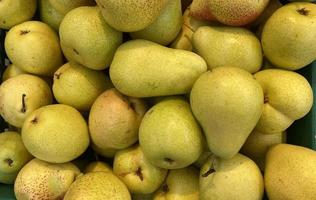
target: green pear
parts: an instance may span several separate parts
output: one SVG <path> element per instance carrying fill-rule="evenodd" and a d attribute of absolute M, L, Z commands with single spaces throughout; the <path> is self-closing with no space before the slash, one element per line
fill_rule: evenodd
<path fill-rule="evenodd" d="M 132 38 L 137 39 L 143 39 L 152 41 L 158 43 L 162 45 L 167 45 L 173 41 L 177 36 L 181 28 L 182 23 L 182 19 L 181 0 L 173 0 L 171 1 L 169 0 L 166 6 L 162 11 L 161 13 L 155 21 L 144 29 L 141 30 L 136 32 L 133 32 L 130 34 Z"/>
<path fill-rule="evenodd" d="M 70 62 L 65 64 L 56 71 L 54 75 L 54 82 L 52 87 L 54 96 L 59 103 L 66 104 L 71 106 L 79 110 L 84 111 L 89 111 L 93 103 L 98 97 L 101 93 L 108 89 L 112 87 L 112 85 L 109 79 L 105 74 L 100 71 L 91 70 L 81 65 L 74 62 Z"/>
<path fill-rule="evenodd" d="M 2 75 L 2 80 L 3 82 L 10 78 L 17 76 L 21 74 L 25 74 L 26 72 L 20 69 L 13 64 L 10 64 L 10 65 L 6 67 Z"/>
<path fill-rule="evenodd" d="M 52 103 L 52 93 L 50 88 L 46 82 L 39 78 L 33 75 L 26 74 L 22 74 L 15 77 L 9 79 L 2 83 L 0 87 L 0 113 L 4 120 L 14 126 L 19 128 L 22 127 L 23 123 L 27 116 L 31 114 L 35 110 L 41 107 Z"/>
<path fill-rule="evenodd" d="M 202 135 L 201 130 L 191 111 L 189 103 L 182 99 L 174 97 L 176 98 L 170 98 L 160 102 L 152 107 L 145 115 L 141 123 L 139 130 L 139 142 L 145 156 L 152 164 L 159 167 L 169 169 L 176 169 L 188 166 L 197 160 L 202 152 L 203 149 L 202 144 Z"/>
<path fill-rule="evenodd" d="M 206 161 L 212 154 L 211 150 L 210 152 L 205 136 L 202 140 L 203 150 L 200 156 L 199 157 L 193 164 L 196 168 L 201 168 L 202 166 Z M 202 135 L 204 136 L 204 134 Z"/>
<path fill-rule="evenodd" d="M 161 187 L 154 195 L 154 196 L 153 200 L 199 200 L 199 173 L 195 168 L 191 167 L 185 167 L 187 168 L 170 170 L 164 184 Z"/>
<path fill-rule="evenodd" d="M 61 47 L 66 58 L 70 61 L 75 61 L 89 68 L 96 70 L 102 70 L 109 66 L 117 48 L 122 42 L 122 33 L 109 26 L 104 20 L 98 7 L 79 7 L 66 14 L 60 25 L 59 31 Z"/>
<path fill-rule="evenodd" d="M 215 21 L 217 21 L 211 12 L 209 5 L 209 1 L 207 0 L 193 0 L 191 5 L 190 6 L 190 15 L 195 18 L 200 20 Z"/>
<path fill-rule="evenodd" d="M 241 68 L 251 73 L 257 72 L 261 67 L 263 58 L 260 41 L 253 33 L 248 30 L 244 28 L 235 27 L 215 26 L 205 26 L 197 29 L 193 36 L 193 43 L 195 50 L 198 54 L 204 58 L 207 63 L 209 69 L 213 69 L 217 67 L 224 66 L 229 66 Z"/>
<path fill-rule="evenodd" d="M 122 200 L 131 200 L 130 194 L 127 188 L 121 180 L 112 173 L 104 172 L 90 172 L 78 178 L 71 186 L 65 195 L 64 200 Z"/>
<path fill-rule="evenodd" d="M 111 26 L 117 30 L 124 32 L 133 32 L 141 30 L 152 24 L 159 16 L 162 11 L 165 7 L 169 0 L 153 0 L 149 1 L 137 0 L 96 0 L 96 2 L 102 11 L 103 16 L 106 22 Z"/>
<path fill-rule="evenodd" d="M 76 1 L 70 0 L 47 0 L 52 6 L 56 11 L 64 15 L 68 13 L 70 11 L 78 7 L 85 6 L 91 6 L 95 5 L 95 2 L 92 0 L 74 0 Z"/>
<path fill-rule="evenodd" d="M 62 64 L 62 54 L 61 49 L 59 43 L 59 39 L 57 35 L 54 30 L 44 23 L 37 21 L 28 21 L 21 24 L 14 26 L 7 34 L 5 40 L 5 48 L 7 55 L 14 65 L 23 70 L 29 73 L 41 75 L 51 76 Z"/>
<path fill-rule="evenodd" d="M 113 170 L 114 174 L 118 176 L 125 184 L 128 188 L 131 193 L 149 194 L 157 190 L 163 182 L 167 174 L 167 170 L 155 166 L 150 163 L 145 156 L 141 148 L 137 145 L 117 152 L 114 158 L 113 166 Z"/>
<path fill-rule="evenodd" d="M 263 89 L 264 95 L 264 105 L 263 112 L 257 125 L 255 129 L 265 134 L 279 133 L 285 131 L 294 121 L 303 117 L 309 112 L 313 104 L 313 92 L 311 87 L 308 81 L 301 75 L 295 72 L 279 69 L 268 69 L 259 72 L 254 75 L 256 79 L 260 84 Z"/>
<path fill-rule="evenodd" d="M 150 194 L 132 194 L 132 200 L 153 200 L 153 198 L 154 194 L 152 193 Z"/>
<path fill-rule="evenodd" d="M 22 128 L 22 139 L 25 146 L 29 152 L 37 158 L 52 163 L 64 163 L 73 160 L 82 154 L 87 148 L 89 144 L 89 138 L 88 127 L 82 115 L 75 109 L 67 105 L 59 104 L 44 106 L 32 112 L 26 119 Z"/>
<path fill-rule="evenodd" d="M 249 136 L 240 151 L 241 153 L 245 155 L 251 159 L 258 165 L 262 172 L 263 170 L 264 172 L 266 153 L 268 152 L 269 148 L 277 144 L 284 143 L 286 143 L 286 134 L 285 132 L 281 133 L 269 134 L 262 133 L 258 131 L 254 130 Z"/>
<path fill-rule="evenodd" d="M 283 68 L 289 70 L 297 70 L 313 62 L 316 58 L 316 43 L 314 42 L 316 37 L 316 5 L 312 3 L 302 2 L 294 2 L 286 5 L 278 9 L 267 21 L 263 29 L 261 40 L 264 54 L 269 59 L 271 63 L 280 68 Z"/>
<path fill-rule="evenodd" d="M 217 20 L 222 23 L 227 25 L 234 26 L 243 26 L 248 24 L 256 20 L 261 14 L 269 3 L 269 0 L 262 0 L 258 1 L 248 0 L 207 0 L 208 2 L 209 7 L 210 11 Z"/>
<path fill-rule="evenodd" d="M 184 94 L 190 91 L 193 84 L 200 74 L 206 71 L 207 67 L 205 62 L 201 57 L 194 53 L 188 51 L 168 48 L 150 41 L 142 40 L 131 40 L 121 45 L 116 52 L 110 68 L 110 77 L 114 85 L 119 91 L 128 96 L 141 97 L 163 96 L 180 94 Z"/>
<path fill-rule="evenodd" d="M 111 148 L 101 148 L 97 146 L 92 143 L 91 146 L 92 148 L 97 154 L 107 158 L 114 158 L 115 155 L 118 150 L 119 152 L 119 149 Z"/>
<path fill-rule="evenodd" d="M 90 163 L 88 166 L 87 165 L 84 171 L 84 173 L 95 172 L 103 171 L 104 172 L 111 172 L 112 174 L 112 167 L 106 163 L 104 162 L 98 161 Z"/>
<path fill-rule="evenodd" d="M 89 118 L 89 127 L 92 143 L 96 146 L 101 149 L 123 149 L 128 147 L 134 144 L 138 139 L 138 129 L 141 121 L 147 109 L 144 101 L 140 99 L 129 97 L 123 95 L 113 88 L 105 91 L 99 96 L 93 104 L 90 111 Z"/>
<path fill-rule="evenodd" d="M 21 137 L 19 133 L 10 131 L 6 132 L 0 133 L 0 168 L 0 183 L 11 184 L 13 184 L 17 175 L 20 170 L 26 163 L 32 159 L 32 158 L 31 154 L 27 151 L 22 141 Z"/>
<path fill-rule="evenodd" d="M 192 38 L 195 31 L 201 26 L 206 26 L 212 23 L 209 22 L 200 20 L 199 20 L 192 17 L 190 11 L 191 13 L 191 9 L 189 8 L 187 9 L 186 9 L 183 15 L 183 21 L 181 30 L 176 38 L 171 45 L 171 47 L 177 49 L 181 49 L 191 51 L 193 50 Z"/>
<path fill-rule="evenodd" d="M 38 1 L 34 0 L 4 0 L 0 1 L 0 28 L 3 29 L 9 29 L 14 26 L 23 22 L 27 21 L 31 19 L 35 13 L 37 5 L 36 2 Z"/>
<path fill-rule="evenodd" d="M 245 156 L 240 154 L 236 154 L 235 156 L 227 160 L 221 159 L 215 156 L 210 157 L 204 164 L 201 169 L 200 173 L 199 184 L 200 194 L 201 200 L 208 200 L 212 199 L 221 200 L 230 200 L 234 199 L 251 200 L 262 200 L 263 196 L 264 188 L 264 182 L 260 170 L 256 164 L 252 160 Z"/>
<path fill-rule="evenodd" d="M 17 200 L 38 199 L 44 199 L 49 200 L 62 199 L 65 194 L 70 186 L 80 174 L 80 170 L 72 163 L 55 164 L 45 162 L 35 158 L 28 163 L 22 168 L 17 177 L 14 186 L 14 190 Z"/>
<path fill-rule="evenodd" d="M 263 92 L 260 85 L 249 72 L 239 68 L 233 67 L 218 67 L 201 75 L 194 85 L 192 89 L 190 98 L 191 106 L 194 115 L 201 125 L 204 131 L 210 151 L 219 157 L 227 159 L 232 157 L 237 154 L 249 135 L 256 125 L 261 115 L 263 107 Z"/>
<path fill-rule="evenodd" d="M 315 198 L 316 194 L 315 188 L 316 186 L 316 152 L 313 150 L 304 147 L 287 144 L 280 144 L 273 147 L 268 151 L 266 159 L 265 173 L 264 178 L 266 191 L 268 196 L 270 200 L 289 199 L 310 200 Z"/>
<path fill-rule="evenodd" d="M 64 17 L 64 14 L 59 13 L 51 4 L 49 0 L 39 0 L 39 9 L 40 17 L 41 21 L 42 21 L 50 26 L 57 32 L 59 32 L 59 27 L 61 22 Z"/>

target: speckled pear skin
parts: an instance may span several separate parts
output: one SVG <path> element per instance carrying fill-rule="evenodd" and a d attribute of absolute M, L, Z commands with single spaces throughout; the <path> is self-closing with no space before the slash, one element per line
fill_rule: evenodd
<path fill-rule="evenodd" d="M 314 3 L 302 2 L 294 2 L 286 5 L 278 9 L 267 21 L 263 29 L 261 40 L 264 53 L 270 62 L 277 67 L 293 71 L 302 68 L 311 63 L 316 59 L 316 46 L 315 42 L 316 34 L 316 6 Z"/>
<path fill-rule="evenodd" d="M 73 183 L 80 173 L 80 171 L 75 165 L 71 163 L 55 164 L 48 163 L 35 158 L 25 165 L 21 170 L 18 175 L 14 185 L 14 190 L 17 200 L 35 199 L 50 200 L 58 199 L 62 199 L 72 183 Z"/>
<path fill-rule="evenodd" d="M 118 30 L 124 32 L 132 32 L 141 30 L 152 24 L 159 15 L 168 2 L 168 0 L 136 0 L 96 0 L 96 2 L 102 11 L 105 20 L 109 25 Z"/>
<path fill-rule="evenodd" d="M 59 0 L 47 0 L 52 6 L 55 10 L 64 15 L 66 14 L 73 9 L 77 8 L 78 7 L 87 6 L 91 6 L 95 5 L 95 4 L 94 0 Z"/>
<path fill-rule="evenodd" d="M 211 12 L 209 5 L 209 1 L 207 0 L 193 0 L 189 8 L 190 12 L 190 16 L 194 17 L 195 19 L 202 20 L 213 21 L 217 21 Z"/>
<path fill-rule="evenodd" d="M 65 195 L 64 200 L 94 200 L 98 199 L 114 200 L 131 200 L 131 196 L 127 188 L 123 182 L 116 176 L 112 173 L 106 172 L 90 172 L 78 178 L 71 186 Z"/>
<path fill-rule="evenodd" d="M 197 29 L 193 36 L 193 44 L 195 48 L 195 51 L 205 59 L 208 65 L 208 68 L 211 69 L 222 66 L 230 66 L 242 68 L 251 73 L 257 72 L 261 67 L 263 58 L 260 41 L 253 33 L 248 30 L 244 28 L 223 26 L 204 26 Z"/>
<path fill-rule="evenodd" d="M 230 158 L 237 154 L 251 132 L 256 125 L 261 115 L 263 107 L 263 92 L 260 85 L 248 71 L 234 67 L 218 67 L 201 75 L 194 85 L 191 92 L 190 99 L 192 111 L 202 127 L 207 140 L 208 146 L 210 148 L 211 152 L 220 157 L 226 159 Z"/>
<path fill-rule="evenodd" d="M 264 188 L 264 181 L 261 173 L 259 168 L 252 160 L 245 156 L 241 154 L 236 154 L 235 156 L 227 160 L 218 158 L 219 157 L 213 156 L 211 157 L 205 162 L 200 171 L 199 185 L 200 193 L 200 200 L 211 200 L 209 199 L 224 200 L 240 199 L 247 200 L 262 200 L 263 196 Z"/>
<path fill-rule="evenodd" d="M 268 69 L 259 72 L 254 75 L 256 79 L 260 84 L 263 90 L 264 94 L 264 105 L 262 114 L 256 126 L 256 130 L 260 131 L 266 134 L 279 133 L 284 131 L 296 120 L 301 118 L 307 114 L 310 110 L 313 104 L 313 92 L 311 87 L 307 79 L 298 73 L 280 69 Z"/>
<path fill-rule="evenodd" d="M 139 97 L 145 97 L 162 96 L 182 94 L 188 93 L 196 79 L 204 72 L 207 70 L 206 62 L 198 55 L 192 52 L 165 47 L 156 43 L 144 40 L 131 40 L 121 45 L 116 52 L 110 68 L 110 77 L 115 87 L 122 93 L 128 96 Z"/>
<path fill-rule="evenodd" d="M 294 199 L 307 200 L 314 199 L 316 195 L 315 186 L 316 188 L 316 152 L 313 150 L 304 147 L 287 144 L 280 144 L 273 147 L 268 151 L 266 159 L 265 173 L 264 178 L 266 191 L 269 199 L 271 200 L 288 199 Z"/>

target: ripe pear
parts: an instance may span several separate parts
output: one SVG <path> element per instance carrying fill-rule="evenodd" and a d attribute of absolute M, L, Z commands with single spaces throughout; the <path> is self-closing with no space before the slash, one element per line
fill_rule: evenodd
<path fill-rule="evenodd" d="M 203 150 L 199 157 L 193 164 L 196 168 L 201 168 L 202 166 L 206 161 L 212 154 L 211 150 L 210 152 L 205 136 L 202 140 Z M 204 134 L 202 135 L 204 136 Z"/>
<path fill-rule="evenodd" d="M 160 14 L 167 4 L 169 0 L 153 0 L 149 1 L 137 0 L 96 0 L 96 2 L 100 8 L 102 12 L 104 18 L 107 23 L 111 26 L 117 30 L 124 32 L 133 32 L 141 30 L 145 28 L 154 22 L 158 18 Z"/>
<path fill-rule="evenodd" d="M 78 7 L 85 6 L 91 6 L 95 5 L 95 2 L 92 0 L 75 0 L 77 1 L 69 0 L 48 0 L 49 2 L 56 11 L 64 15 L 68 13 L 70 11 Z"/>
<path fill-rule="evenodd" d="M 181 0 L 173 0 L 171 1 L 169 0 L 167 4 L 160 14 L 153 23 L 146 27 L 146 28 L 139 31 L 130 33 L 131 37 L 134 39 L 143 39 L 151 41 L 158 43 L 162 45 L 167 45 L 173 41 L 177 36 L 181 28 L 182 23 L 182 19 Z"/>
<path fill-rule="evenodd" d="M 208 0 L 208 2 L 209 8 L 214 17 L 220 22 L 227 25 L 234 26 L 243 26 L 248 24 L 256 20 L 257 17 L 259 17 L 269 3 L 269 0 L 262 0 L 258 1 L 248 0 Z"/>
<path fill-rule="evenodd" d="M 52 163 L 64 163 L 73 160 L 82 154 L 87 148 L 89 144 L 89 140 L 88 127 L 84 119 L 76 109 L 67 105 L 59 104 L 44 106 L 32 112 L 26 119 L 22 128 L 22 140 L 28 151 L 37 158 Z"/>
<path fill-rule="evenodd" d="M 289 199 L 294 199 L 307 200 L 314 199 L 316 195 L 315 186 L 316 188 L 316 155 L 315 151 L 304 147 L 287 144 L 280 144 L 273 147 L 268 151 L 266 159 L 265 174 L 264 178 L 266 191 L 268 196 L 270 200 Z"/>
<path fill-rule="evenodd" d="M 311 87 L 308 81 L 301 75 L 295 72 L 279 69 L 269 69 L 258 72 L 254 75 L 256 79 L 260 84 L 263 89 L 264 93 L 264 106 L 262 114 L 258 123 L 255 129 L 265 134 L 279 133 L 285 131 L 294 121 L 303 117 L 309 112 L 313 104 L 313 92 Z"/>
<path fill-rule="evenodd" d="M 40 0 L 39 3 L 39 9 L 40 17 L 41 21 L 42 21 L 50 26 L 58 33 L 59 31 L 59 27 L 61 22 L 64 17 L 64 14 L 59 13 L 52 5 L 49 0 Z"/>
<path fill-rule="evenodd" d="M 71 186 L 65 195 L 64 200 L 96 200 L 100 199 L 113 200 L 131 200 L 130 194 L 127 188 L 121 180 L 112 173 L 104 172 L 90 172 L 78 178 Z"/>
<path fill-rule="evenodd" d="M 109 148 L 101 148 L 97 146 L 92 143 L 91 146 L 92 148 L 97 154 L 107 158 L 114 158 L 115 155 L 118 150 L 119 152 L 119 149 Z"/>
<path fill-rule="evenodd" d="M 199 200 L 199 173 L 195 168 L 191 167 L 186 167 L 186 168 L 170 170 L 164 184 L 161 187 L 154 195 L 154 196 L 153 200 L 166 200 L 164 199 L 173 200 Z"/>
<path fill-rule="evenodd" d="M 10 65 L 6 67 L 2 75 L 2 80 L 3 82 L 10 78 L 17 76 L 21 74 L 25 74 L 26 72 L 20 69 L 13 64 L 10 64 Z"/>
<path fill-rule="evenodd" d="M 152 164 L 159 167 L 169 169 L 176 169 L 188 166 L 197 160 L 202 152 L 203 149 L 202 144 L 202 135 L 201 130 L 191 111 L 189 103 L 180 98 L 174 97 L 162 101 L 153 106 L 145 115 L 141 123 L 139 131 L 139 142 L 145 156 Z"/>
<path fill-rule="evenodd" d="M 90 111 L 89 118 L 89 127 L 92 143 L 96 146 L 101 149 L 123 149 L 128 147 L 135 143 L 138 139 L 138 129 L 141 121 L 147 109 L 144 101 L 140 99 L 129 97 L 123 95 L 113 88 L 105 91 L 99 96 L 93 104 Z"/>
<path fill-rule="evenodd" d="M 193 84 L 200 74 L 206 71 L 207 67 L 205 61 L 198 55 L 188 51 L 168 48 L 150 41 L 142 40 L 131 40 L 121 45 L 116 52 L 110 68 L 110 77 L 114 85 L 119 91 L 128 96 L 141 97 L 163 96 L 180 94 L 184 94 L 190 91 Z"/>
<path fill-rule="evenodd" d="M 112 87 L 112 85 L 109 79 L 105 74 L 100 71 L 91 70 L 81 65 L 74 62 L 69 62 L 71 63 L 67 63 L 58 69 L 54 74 L 53 93 L 57 101 L 60 103 L 69 105 L 79 110 L 84 111 L 89 111 L 93 103 L 101 93 L 108 89 Z"/>
<path fill-rule="evenodd" d="M 7 55 L 14 65 L 23 70 L 29 73 L 41 75 L 51 76 L 62 64 L 62 54 L 59 43 L 59 39 L 57 35 L 54 30 L 44 23 L 37 21 L 28 21 L 21 24 L 17 25 L 10 29 L 6 36 L 5 41 L 5 48 Z"/>
<path fill-rule="evenodd" d="M 190 6 L 190 15 L 195 18 L 200 20 L 215 21 L 217 21 L 211 12 L 209 5 L 209 1 L 207 0 L 193 0 L 191 5 Z"/>
<path fill-rule="evenodd" d="M 101 172 L 99 171 L 107 172 L 111 172 L 112 174 L 112 167 L 106 163 L 104 162 L 98 161 L 90 163 L 88 166 L 87 165 L 84 171 L 84 173 L 95 172 Z"/>
<path fill-rule="evenodd" d="M 283 4 L 278 0 L 269 0 L 269 2 L 267 6 L 260 16 L 250 25 L 255 26 L 261 26 L 262 23 L 264 25 L 266 22 L 272 15 L 276 10 L 283 6 Z"/>
<path fill-rule="evenodd" d="M 249 136 L 240 151 L 240 152 L 248 157 L 254 161 L 262 171 L 264 171 L 266 154 L 268 152 L 269 148 L 277 144 L 284 143 L 286 143 L 286 134 L 285 132 L 272 134 L 267 134 L 254 130 Z"/>
<path fill-rule="evenodd" d="M 149 194 L 157 190 L 163 182 L 167 174 L 167 170 L 155 166 L 151 164 L 145 156 L 141 148 L 137 145 L 127 149 L 121 150 L 117 152 L 114 158 L 113 166 L 113 170 L 114 174 L 118 176 L 125 184 L 128 188 L 131 193 Z"/>
<path fill-rule="evenodd" d="M 0 168 L 0 183 L 11 184 L 13 184 L 17 175 L 20 170 L 26 163 L 32 159 L 32 155 L 27 151 L 22 141 L 20 134 L 16 132 L 9 131 L 7 132 L 0 133 Z"/>
<path fill-rule="evenodd" d="M 26 74 L 22 74 L 15 77 L 9 79 L 1 84 L 0 89 L 0 113 L 4 120 L 14 126 L 19 128 L 22 127 L 23 123 L 27 116 L 31 114 L 35 110 L 41 107 L 52 103 L 52 93 L 50 88 L 46 82 L 39 78 L 33 75 Z"/>
<path fill-rule="evenodd" d="M 205 26 L 197 29 L 193 36 L 193 44 L 197 53 L 204 58 L 208 65 L 209 69 L 213 69 L 217 67 L 224 66 L 229 66 L 242 68 L 251 73 L 257 72 L 261 67 L 263 58 L 260 41 L 253 33 L 248 30 L 244 28 L 235 27 L 215 26 Z"/>
<path fill-rule="evenodd" d="M 70 186 L 80 174 L 80 170 L 72 163 L 55 164 L 45 162 L 35 158 L 28 163 L 22 168 L 17 177 L 14 186 L 14 190 L 17 200 L 35 199 L 52 200 L 59 199 L 63 199 L 63 197 Z"/>
<path fill-rule="evenodd" d="M 7 29 L 7 30 L 16 25 L 29 20 L 32 18 L 35 13 L 37 5 L 37 1 L 35 0 L 3 0 L 1 1 L 0 2 L 0 28 L 3 29 Z"/>
<path fill-rule="evenodd" d="M 261 115 L 263 107 L 263 92 L 261 86 L 250 73 L 242 69 L 234 67 L 218 67 L 201 75 L 192 88 L 190 99 L 192 111 L 202 127 L 206 136 L 207 142 L 211 152 L 220 157 L 226 159 L 230 158 L 237 154 L 251 132 L 256 125 Z"/>
<path fill-rule="evenodd" d="M 312 3 L 302 2 L 294 2 L 286 5 L 278 9 L 269 19 L 264 26 L 261 40 L 264 53 L 271 63 L 280 68 L 283 68 L 289 70 L 297 70 L 313 62 L 316 58 L 316 46 L 315 42 L 316 34 L 316 5 Z"/>
<path fill-rule="evenodd" d="M 201 200 L 208 200 L 212 199 L 221 200 L 230 200 L 234 199 L 251 200 L 262 200 L 263 196 L 264 188 L 264 182 L 260 170 L 256 164 L 250 159 L 245 156 L 240 154 L 236 154 L 235 156 L 227 160 L 219 158 L 215 156 L 210 157 L 205 163 L 202 167 L 200 173 L 199 184 Z"/>
<path fill-rule="evenodd" d="M 75 61 L 91 69 L 98 70 L 102 70 L 109 66 L 117 48 L 122 42 L 122 33 L 109 26 L 104 20 L 98 7 L 90 7 L 87 6 L 83 7 L 78 7 L 66 14 L 60 25 L 59 33 L 61 46 L 64 54 L 68 61 Z"/>

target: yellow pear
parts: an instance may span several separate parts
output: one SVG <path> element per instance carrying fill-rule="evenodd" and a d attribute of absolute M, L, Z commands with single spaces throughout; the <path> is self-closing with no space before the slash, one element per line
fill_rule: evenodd
<path fill-rule="evenodd" d="M 39 6 L 40 20 L 49 25 L 57 32 L 59 32 L 59 27 L 61 22 L 64 17 L 64 14 L 59 13 L 51 4 L 49 0 L 39 0 Z"/>
<path fill-rule="evenodd" d="M 112 173 L 106 172 L 90 172 L 78 178 L 71 186 L 65 195 L 64 200 L 131 200 L 131 196 L 127 188 L 121 180 Z"/>
<path fill-rule="evenodd" d="M 98 161 L 90 163 L 88 166 L 87 165 L 84 171 L 84 173 L 95 172 L 101 171 L 106 172 L 112 172 L 112 167 L 106 163 L 104 162 Z"/>
<path fill-rule="evenodd" d="M 47 0 L 52 6 L 55 10 L 64 15 L 66 14 L 73 9 L 78 8 L 76 7 L 86 6 L 90 6 L 95 5 L 95 2 L 92 0 L 57 0 Z"/>
<path fill-rule="evenodd" d="M 17 177 L 14 186 L 14 190 L 17 200 L 26 200 L 35 199 L 50 200 L 63 199 L 63 197 L 71 185 L 73 183 L 80 173 L 80 171 L 75 165 L 71 163 L 55 164 L 48 163 L 35 158 L 28 163 L 22 168 Z"/>
<path fill-rule="evenodd" d="M 269 149 L 267 154 L 264 178 L 266 191 L 269 198 L 269 200 L 297 199 L 302 200 L 310 200 L 315 198 L 316 194 L 315 188 L 316 186 L 316 152 L 313 150 L 304 147 L 287 144 L 279 144 Z"/>
<path fill-rule="evenodd" d="M 118 150 L 119 152 L 119 149 L 111 148 L 101 148 L 97 146 L 92 143 L 91 146 L 92 148 L 97 154 L 107 158 L 114 158 L 115 155 Z"/>
<path fill-rule="evenodd" d="M 10 65 L 6 67 L 4 71 L 2 76 L 2 80 L 3 82 L 10 78 L 17 76 L 21 74 L 23 74 L 28 73 L 24 71 L 17 67 L 13 64 L 10 64 Z"/>

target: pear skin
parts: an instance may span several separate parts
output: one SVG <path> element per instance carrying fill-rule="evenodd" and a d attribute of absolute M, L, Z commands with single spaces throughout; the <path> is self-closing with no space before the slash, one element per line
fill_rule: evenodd
<path fill-rule="evenodd" d="M 59 27 L 61 22 L 64 17 L 64 15 L 58 12 L 51 4 L 49 0 L 40 0 L 39 3 L 39 7 L 40 17 L 41 21 L 42 21 L 50 26 L 58 33 L 59 31 Z"/>
<path fill-rule="evenodd" d="M 78 7 L 85 6 L 91 6 L 95 5 L 95 2 L 92 0 L 75 0 L 77 1 L 69 0 L 47 0 L 52 6 L 56 11 L 64 15 L 68 13 L 70 11 Z"/>

